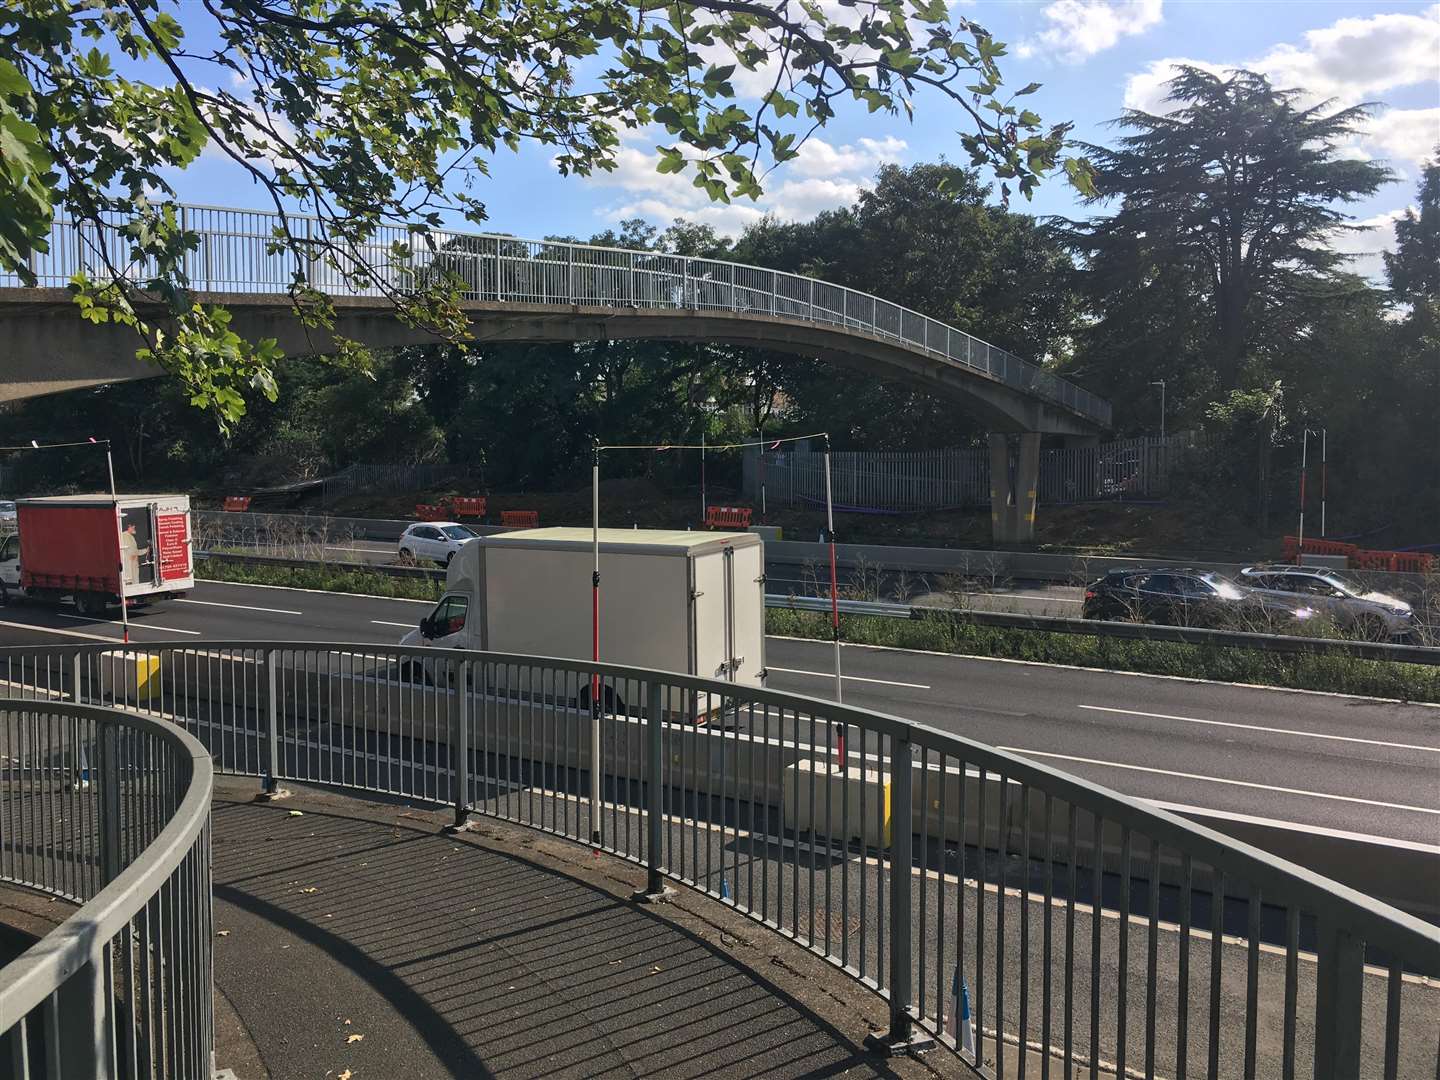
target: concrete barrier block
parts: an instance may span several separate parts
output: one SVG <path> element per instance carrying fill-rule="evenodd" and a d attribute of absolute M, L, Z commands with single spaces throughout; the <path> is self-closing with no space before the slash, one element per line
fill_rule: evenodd
<path fill-rule="evenodd" d="M 789 825 L 797 833 L 811 831 L 844 842 L 858 840 L 870 847 L 888 847 L 891 840 L 891 786 L 884 774 L 876 771 L 825 765 L 802 759 L 784 770 L 782 807 Z M 866 813 L 860 813 L 863 788 Z M 846 818 L 847 797 L 849 814 Z"/>
<path fill-rule="evenodd" d="M 759 535 L 766 544 L 783 541 L 783 529 L 779 526 L 751 525 L 747 531 Z"/>
<path fill-rule="evenodd" d="M 115 701 L 146 702 L 160 696 L 162 687 L 161 660 L 158 655 L 113 650 L 100 653 L 97 658 L 102 693 Z"/>

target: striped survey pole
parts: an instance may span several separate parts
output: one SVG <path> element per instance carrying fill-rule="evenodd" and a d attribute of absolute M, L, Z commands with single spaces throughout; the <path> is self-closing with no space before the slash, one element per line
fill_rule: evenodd
<path fill-rule="evenodd" d="M 974 1057 L 975 1053 L 974 1022 L 971 1012 L 968 985 L 961 977 L 958 965 L 952 979 L 952 1005 L 949 1022 L 949 1033 L 954 1040 L 957 1048 L 966 1051 Z"/>

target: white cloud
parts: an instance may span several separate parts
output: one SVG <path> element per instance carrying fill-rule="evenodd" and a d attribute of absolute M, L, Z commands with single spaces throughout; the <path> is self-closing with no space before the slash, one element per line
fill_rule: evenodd
<path fill-rule="evenodd" d="M 1352 223 L 1357 229 L 1338 229 L 1330 236 L 1330 245 L 1334 250 L 1351 256 L 1345 269 L 1374 279 L 1382 279 L 1384 270 L 1382 253 L 1395 247 L 1395 222 L 1406 214 L 1406 207 L 1381 213 Z"/>
<path fill-rule="evenodd" d="M 1436 149 L 1440 144 L 1440 108 L 1423 109 L 1391 109 L 1377 115 L 1369 123 L 1364 143 L 1392 159 L 1405 162 L 1419 168 L 1436 154 Z"/>
<path fill-rule="evenodd" d="M 1116 45 L 1122 37 L 1138 35 L 1160 23 L 1163 17 L 1163 0 L 1055 0 L 1043 9 L 1042 14 L 1049 25 L 1036 36 L 1021 42 L 1017 48 L 1017 56 L 1026 58 L 1039 54 L 1055 56 L 1070 62 L 1078 62 Z"/>
<path fill-rule="evenodd" d="M 1343 18 L 1332 25 L 1305 33 L 1303 47 L 1284 42 L 1255 58 L 1228 65 L 1174 56 L 1153 61 L 1126 80 L 1124 107 L 1161 114 L 1175 107 L 1165 100 L 1166 84 L 1182 65 L 1190 65 L 1223 77 L 1231 68 L 1245 68 L 1265 74 L 1276 87 L 1301 89 L 1304 106 L 1332 99 L 1337 106 L 1348 106 L 1375 99 L 1380 94 L 1402 87 L 1440 82 L 1440 8 L 1440 4 L 1423 12 L 1379 14 L 1368 18 Z M 1360 158 L 1380 157 L 1418 165 L 1430 156 L 1440 135 L 1440 109 L 1392 109 L 1375 114 L 1356 143 L 1340 148 L 1344 156 Z"/>
<path fill-rule="evenodd" d="M 909 145 L 893 135 L 878 139 L 862 138 L 851 144 L 835 145 L 814 137 L 801 146 L 798 157 L 771 174 L 759 201 L 740 199 L 728 204 L 716 204 L 692 184 L 693 173 L 659 175 L 652 151 L 654 131 L 642 131 L 628 137 L 618 152 L 616 171 L 594 176 L 593 184 L 620 189 L 628 196 L 597 211 L 605 219 L 615 221 L 639 216 L 665 225 L 677 216 L 708 223 L 724 234 L 735 235 L 768 212 L 784 220 L 806 219 L 823 210 L 853 203 L 880 165 L 902 161 Z"/>

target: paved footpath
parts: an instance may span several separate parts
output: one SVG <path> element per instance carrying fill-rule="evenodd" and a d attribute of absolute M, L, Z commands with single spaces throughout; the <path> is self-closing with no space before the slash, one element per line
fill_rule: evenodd
<path fill-rule="evenodd" d="M 444 814 L 308 791 L 269 806 L 253 803 L 254 782 L 220 778 L 214 806 L 215 978 L 222 1002 L 218 1062 L 246 1080 L 262 1077 L 408 1080 L 412 1078 L 662 1076 L 666 1077 L 935 1076 L 967 1074 L 949 1052 L 887 1062 L 867 1055 L 860 1044 L 867 1030 L 884 1025 L 883 1003 L 830 967 L 775 934 L 685 890 L 672 905 L 637 905 L 627 897 L 643 880 L 643 871 L 530 830 L 488 821 L 461 837 L 442 834 Z"/>

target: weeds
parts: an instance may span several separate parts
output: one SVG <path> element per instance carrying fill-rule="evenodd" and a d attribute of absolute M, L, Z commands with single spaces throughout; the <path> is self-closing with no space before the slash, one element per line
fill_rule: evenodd
<path fill-rule="evenodd" d="M 248 584 L 261 584 L 292 588 L 420 600 L 437 600 L 443 592 L 444 580 L 391 576 L 364 569 L 342 569 L 331 567 L 279 567 L 247 565 L 218 559 L 207 559 L 197 563 L 195 573 L 197 579 Z"/>

